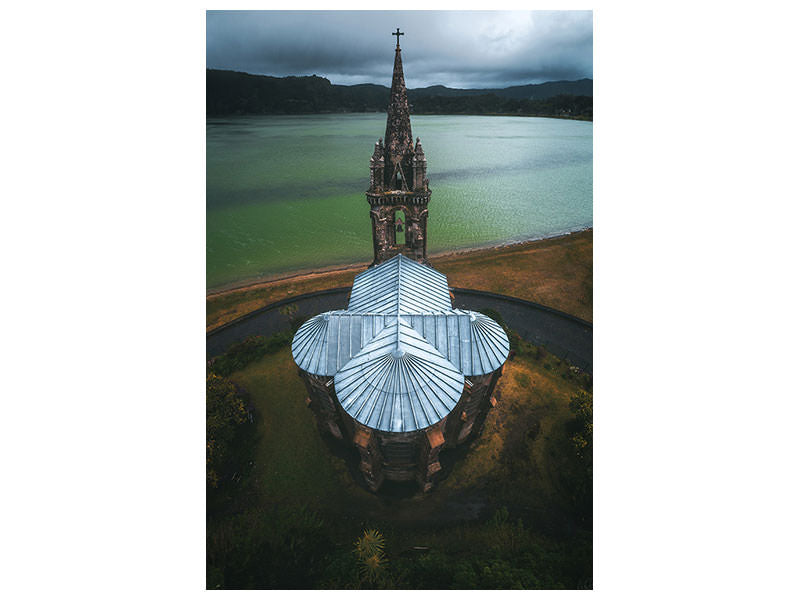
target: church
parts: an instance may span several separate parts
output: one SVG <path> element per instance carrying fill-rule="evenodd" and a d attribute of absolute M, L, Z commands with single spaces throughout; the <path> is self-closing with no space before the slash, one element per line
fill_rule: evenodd
<path fill-rule="evenodd" d="M 424 492 L 432 490 L 441 471 L 439 452 L 469 442 L 481 433 L 487 414 L 495 402 L 492 395 L 509 353 L 508 337 L 497 323 L 481 313 L 453 308 L 446 276 L 431 267 L 427 257 L 427 218 L 431 192 L 427 175 L 427 161 L 419 139 L 413 142 L 407 93 L 404 79 L 398 29 L 389 107 L 384 138 L 377 140 L 370 162 L 370 183 L 366 195 L 370 208 L 374 256 L 371 266 L 355 277 L 347 308 L 317 315 L 299 327 L 292 342 L 292 354 L 308 392 L 307 404 L 314 413 L 319 429 L 356 448 L 360 455 L 360 470 L 368 487 L 376 492 L 384 481 L 416 481 Z"/>

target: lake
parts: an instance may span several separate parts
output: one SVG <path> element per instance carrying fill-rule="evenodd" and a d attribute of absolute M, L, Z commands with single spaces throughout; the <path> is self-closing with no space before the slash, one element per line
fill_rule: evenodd
<path fill-rule="evenodd" d="M 372 244 L 369 206 L 364 195 L 369 183 L 369 160 L 378 137 L 384 134 L 386 115 L 366 114 L 207 118 L 207 287 L 212 288 L 244 280 L 331 265 L 372 261 Z M 420 139 L 426 154 L 432 196 L 429 206 L 428 253 L 537 239 L 592 226 L 592 123 L 548 118 L 463 116 L 412 116 L 412 134 Z"/>

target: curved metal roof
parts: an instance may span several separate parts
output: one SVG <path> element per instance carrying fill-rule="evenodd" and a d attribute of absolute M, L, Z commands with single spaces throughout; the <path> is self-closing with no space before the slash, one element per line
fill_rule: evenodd
<path fill-rule="evenodd" d="M 356 420 L 372 428 L 392 432 L 406 432 L 429 427 L 444 418 L 456 405 L 462 394 L 465 376 L 476 376 L 490 373 L 501 367 L 509 354 L 509 342 L 504 330 L 490 318 L 480 313 L 452 308 L 446 277 L 433 269 L 399 255 L 356 276 L 347 310 L 326 312 L 311 319 L 300 327 L 292 341 L 292 355 L 300 368 L 315 375 L 333 376 L 336 395 L 343 408 Z"/>
<path fill-rule="evenodd" d="M 414 328 L 467 376 L 477 376 L 493 372 L 505 362 L 510 350 L 509 341 L 502 327 L 482 313 L 455 309 L 438 314 L 428 315 L 410 315 L 406 317 Z"/>
<path fill-rule="evenodd" d="M 505 362 L 509 352 L 509 342 L 503 329 L 490 318 L 480 313 L 455 309 L 434 314 L 402 315 L 403 319 L 423 338 L 466 376 L 477 376 L 493 372 Z M 300 368 L 316 375 L 333 376 L 386 326 L 396 321 L 396 314 L 361 314 L 348 311 L 332 311 L 315 316 L 300 327 L 295 335 L 292 344 L 292 353 L 295 361 Z"/>
<path fill-rule="evenodd" d="M 326 312 L 312 318 L 302 325 L 295 334 L 292 341 L 292 355 L 297 365 L 302 369 L 315 375 L 328 375 L 336 372 L 328 373 L 330 366 L 327 360 L 327 336 L 329 316 Z"/>
<path fill-rule="evenodd" d="M 385 328 L 334 376 L 334 385 L 338 400 L 347 413 L 359 422 L 374 429 L 393 432 L 406 432 L 425 428 L 442 420 L 458 403 L 464 387 L 464 375 L 422 337 L 402 318 L 397 318 L 394 324 Z"/>

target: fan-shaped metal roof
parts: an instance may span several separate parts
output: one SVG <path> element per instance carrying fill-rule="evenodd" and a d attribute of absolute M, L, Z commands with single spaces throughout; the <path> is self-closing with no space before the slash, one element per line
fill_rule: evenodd
<path fill-rule="evenodd" d="M 334 382 L 337 398 L 346 412 L 361 423 L 375 429 L 393 432 L 405 432 L 426 428 L 443 419 L 458 403 L 464 388 L 464 376 L 457 368 L 423 338 L 402 318 L 397 318 L 394 324 L 386 327 L 334 376 Z"/>
<path fill-rule="evenodd" d="M 399 256 L 369 269 L 356 277 L 347 310 L 327 312 L 310 319 L 296 333 L 292 343 L 293 357 L 300 368 L 315 375 L 332 376 L 337 397 L 345 411 L 362 424 L 384 431 L 405 432 L 426 428 L 444 418 L 457 404 L 462 394 L 465 376 L 477 376 L 493 372 L 505 362 L 509 351 L 509 342 L 503 329 L 489 317 L 476 312 L 453 309 L 445 276 L 431 268 Z"/>

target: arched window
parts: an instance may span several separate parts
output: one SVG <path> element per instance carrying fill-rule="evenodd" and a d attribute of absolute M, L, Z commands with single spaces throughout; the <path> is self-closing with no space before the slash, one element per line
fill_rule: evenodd
<path fill-rule="evenodd" d="M 394 213 L 395 245 L 400 246 L 405 245 L 405 216 L 403 210 L 396 210 Z"/>

